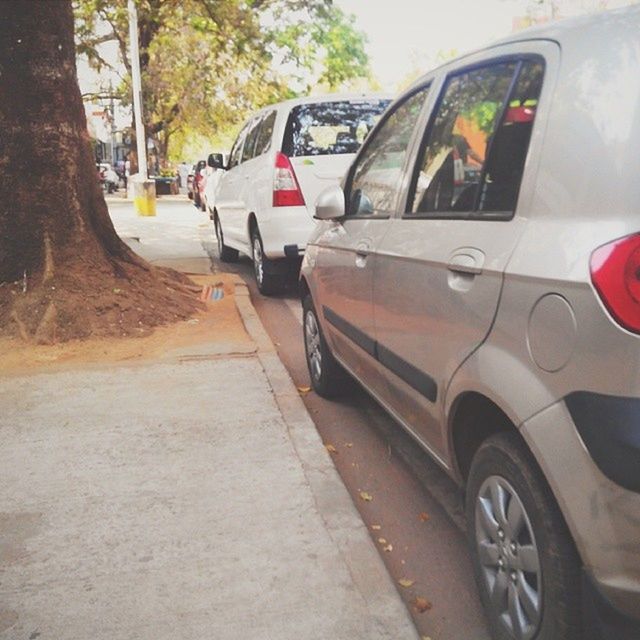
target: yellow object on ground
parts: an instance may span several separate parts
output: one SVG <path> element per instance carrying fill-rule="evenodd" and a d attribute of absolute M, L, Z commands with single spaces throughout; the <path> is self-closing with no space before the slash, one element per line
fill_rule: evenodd
<path fill-rule="evenodd" d="M 133 183 L 134 208 L 139 216 L 156 216 L 156 202 L 155 181 L 149 180 L 140 180 Z"/>

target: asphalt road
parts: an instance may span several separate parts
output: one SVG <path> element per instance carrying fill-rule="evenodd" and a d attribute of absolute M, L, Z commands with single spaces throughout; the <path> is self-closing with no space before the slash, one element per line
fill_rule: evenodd
<path fill-rule="evenodd" d="M 489 635 L 475 586 L 464 530 L 460 491 L 430 458 L 366 392 L 356 383 L 340 401 L 327 401 L 306 390 L 310 384 L 305 361 L 302 334 L 301 310 L 294 281 L 285 295 L 269 298 L 261 296 L 256 289 L 251 262 L 242 256 L 236 265 L 219 262 L 214 234 L 202 233 L 202 244 L 211 259 L 211 271 L 237 273 L 249 284 L 253 303 L 278 350 L 279 355 L 297 386 L 326 446 L 334 449 L 333 457 L 338 470 L 366 524 L 422 636 L 434 640 L 489 640 Z M 432 607 L 421 613 L 416 605 L 425 605 L 424 600 Z M 370 501 L 362 500 L 362 491 L 372 497 Z"/>

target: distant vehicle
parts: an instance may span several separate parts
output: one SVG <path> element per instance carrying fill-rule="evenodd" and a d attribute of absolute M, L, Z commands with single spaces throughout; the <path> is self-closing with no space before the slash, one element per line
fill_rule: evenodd
<path fill-rule="evenodd" d="M 313 209 L 316 197 L 325 186 L 338 183 L 367 134 L 373 127 L 391 100 L 385 95 L 356 95 L 351 94 L 313 97 L 292 100 L 267 107 L 251 117 L 242 129 L 233 146 L 225 174 L 221 176 L 215 195 L 214 218 L 220 256 L 223 261 L 233 261 L 241 251 L 253 258 L 255 275 L 260 292 L 267 295 L 276 293 L 282 289 L 286 276 L 294 267 L 297 271 L 309 235 L 314 226 Z"/>
<path fill-rule="evenodd" d="M 187 194 L 189 199 L 192 200 L 194 199 L 194 182 L 196 167 L 195 163 L 189 167 L 189 172 L 187 178 Z"/>
<path fill-rule="evenodd" d="M 214 220 L 215 198 L 215 193 L 220 179 L 224 172 L 224 168 L 226 162 L 224 154 L 218 153 L 213 153 L 208 155 L 207 166 L 205 170 L 205 179 L 202 197 L 203 202 L 211 220 Z"/>
<path fill-rule="evenodd" d="M 109 163 L 99 163 L 98 168 L 100 181 L 104 189 L 110 194 L 118 190 L 119 182 L 119 177 L 115 171 Z"/>
<path fill-rule="evenodd" d="M 391 105 L 363 145 L 342 183 L 320 194 L 316 208 L 317 226 L 308 243 L 300 278 L 306 358 L 314 390 L 328 398 L 344 389 L 346 371 L 359 381 L 465 490 L 467 533 L 478 587 L 494 640 L 640 640 L 640 192 L 635 161 L 640 141 L 640 8 L 636 6 L 525 31 L 447 64 L 424 76 Z"/>
<path fill-rule="evenodd" d="M 193 176 L 190 172 L 188 179 L 188 197 L 193 200 L 195 206 L 203 210 L 202 192 L 204 188 L 204 171 L 207 165 L 206 161 L 200 160 L 193 166 Z"/>

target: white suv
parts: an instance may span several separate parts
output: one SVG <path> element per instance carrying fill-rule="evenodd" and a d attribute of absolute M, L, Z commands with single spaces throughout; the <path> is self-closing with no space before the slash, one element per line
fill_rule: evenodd
<path fill-rule="evenodd" d="M 323 189 L 340 181 L 363 141 L 390 102 L 387 95 L 355 95 L 351 94 L 295 99 L 267 107 L 251 117 L 240 132 L 233 146 L 225 173 L 221 177 L 216 191 L 213 215 L 221 260 L 227 262 L 236 260 L 240 251 L 252 257 L 259 291 L 266 295 L 277 293 L 282 287 L 291 268 L 297 269 L 309 235 L 314 227 L 314 202 Z"/>

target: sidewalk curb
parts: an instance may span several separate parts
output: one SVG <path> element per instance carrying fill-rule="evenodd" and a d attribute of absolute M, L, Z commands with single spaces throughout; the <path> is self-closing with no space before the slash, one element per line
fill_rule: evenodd
<path fill-rule="evenodd" d="M 236 306 L 247 331 L 257 346 L 257 355 L 267 378 L 312 492 L 319 513 L 331 538 L 338 549 L 349 571 L 355 585 L 366 604 L 376 628 L 391 640 L 403 638 L 417 640 L 419 636 L 408 611 L 401 598 L 330 456 L 322 442 L 314 424 L 256 311 L 251 302 L 248 287 L 243 283 L 235 283 L 235 298 Z"/>

